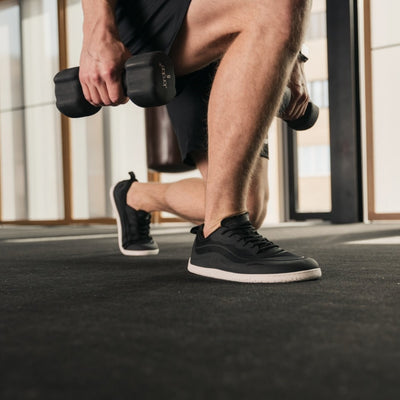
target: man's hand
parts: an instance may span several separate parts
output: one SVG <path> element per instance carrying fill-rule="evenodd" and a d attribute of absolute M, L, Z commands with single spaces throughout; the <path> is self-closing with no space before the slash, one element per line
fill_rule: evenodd
<path fill-rule="evenodd" d="M 119 39 L 117 29 L 115 25 L 114 6 L 115 1 L 82 0 L 84 16 L 84 22 L 83 29 L 84 37 L 80 60 L 80 68 L 79 77 L 85 97 L 91 104 L 98 106 L 119 105 L 127 102 L 128 98 L 124 94 L 121 78 L 125 62 L 131 55 Z"/>
<path fill-rule="evenodd" d="M 287 86 L 288 86 L 291 91 L 291 98 L 290 102 L 282 116 L 283 120 L 295 120 L 303 116 L 306 110 L 308 103 L 310 99 L 307 87 L 305 75 L 304 70 L 304 62 L 296 59 L 293 69 Z"/>

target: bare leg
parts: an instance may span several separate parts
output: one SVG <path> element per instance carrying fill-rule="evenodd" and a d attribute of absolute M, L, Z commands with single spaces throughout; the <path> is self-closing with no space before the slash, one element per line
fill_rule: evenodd
<path fill-rule="evenodd" d="M 205 209 L 205 183 L 207 178 L 208 168 L 207 156 L 199 156 L 196 160 L 197 165 L 203 177 L 204 178 L 192 178 L 170 183 L 142 183 L 136 182 L 132 184 L 127 196 L 127 204 L 137 210 L 143 210 L 148 212 L 159 211 L 165 211 L 171 213 L 196 224 L 200 224 L 204 222 Z M 263 222 L 266 215 L 268 196 L 268 160 L 259 156 L 256 167 L 251 179 L 250 189 L 247 201 L 247 208 L 250 213 L 250 220 L 257 229 Z"/>
<path fill-rule="evenodd" d="M 201 224 L 204 220 L 204 199 L 205 189 L 203 179 L 199 178 L 193 178 L 171 183 L 142 183 L 136 182 L 132 184 L 127 197 L 127 204 L 137 210 L 143 210 L 148 212 L 163 211 L 171 213 L 196 224 Z"/>
<path fill-rule="evenodd" d="M 250 180 L 266 129 L 269 125 L 276 111 L 283 88 L 287 81 L 302 39 L 305 17 L 309 9 L 309 1 L 301 0 L 285 0 L 278 2 L 271 0 L 246 2 L 240 1 L 222 0 L 217 2 L 193 0 L 188 13 L 186 22 L 172 50 L 172 55 L 176 63 L 178 72 L 185 73 L 223 55 L 216 74 L 210 97 L 208 119 L 209 138 L 208 169 L 206 192 L 204 236 L 207 236 L 220 226 L 220 221 L 227 216 L 237 214 L 247 209 L 246 200 L 250 184 Z"/>

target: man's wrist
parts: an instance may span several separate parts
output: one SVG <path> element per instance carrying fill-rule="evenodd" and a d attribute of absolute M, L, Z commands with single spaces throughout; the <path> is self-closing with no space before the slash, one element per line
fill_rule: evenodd
<path fill-rule="evenodd" d="M 83 20 L 83 27 L 84 33 L 88 33 L 99 27 L 103 28 L 104 31 L 108 31 L 112 32 L 117 31 L 115 20 L 115 0 L 104 0 L 97 3 L 96 0 L 82 0 L 82 6 L 84 19 Z"/>

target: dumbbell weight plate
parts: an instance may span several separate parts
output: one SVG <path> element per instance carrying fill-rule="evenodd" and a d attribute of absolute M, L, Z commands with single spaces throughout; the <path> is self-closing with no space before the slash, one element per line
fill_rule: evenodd
<path fill-rule="evenodd" d="M 153 52 L 136 55 L 128 59 L 125 65 L 125 76 L 124 78 L 127 95 L 135 104 L 141 107 L 149 107 L 160 106 L 169 103 L 176 95 L 174 67 L 171 59 L 165 54 L 161 52 Z"/>
<path fill-rule="evenodd" d="M 316 122 L 318 118 L 319 114 L 319 108 L 314 103 L 310 102 L 309 102 L 305 111 L 304 115 L 296 120 L 292 120 L 286 121 L 291 129 L 299 131 L 304 130 L 310 129 Z"/>
<path fill-rule="evenodd" d="M 73 67 L 61 71 L 56 74 L 54 78 L 56 101 L 56 105 L 59 111 L 68 117 L 75 118 L 92 115 L 98 112 L 101 108 L 92 105 L 85 99 L 79 79 L 79 67 Z"/>
<path fill-rule="evenodd" d="M 319 116 L 319 109 L 316 105 L 311 102 L 309 102 L 306 109 L 304 115 L 296 120 L 285 120 L 290 128 L 298 131 L 310 129 L 316 122 Z M 282 116 L 290 102 L 291 96 L 291 92 L 289 88 L 285 88 L 284 94 L 283 95 L 278 113 L 278 117 L 282 118 Z"/>

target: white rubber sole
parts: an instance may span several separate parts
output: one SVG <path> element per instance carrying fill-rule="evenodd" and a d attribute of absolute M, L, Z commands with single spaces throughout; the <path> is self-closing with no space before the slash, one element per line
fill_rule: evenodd
<path fill-rule="evenodd" d="M 117 223 L 118 243 L 119 249 L 122 254 L 126 256 L 143 256 L 156 255 L 159 253 L 159 249 L 151 250 L 129 250 L 125 249 L 122 245 L 122 226 L 117 207 L 115 203 L 114 195 L 113 194 L 116 184 L 110 188 L 110 193 L 109 191 L 111 203 L 113 208 Z"/>
<path fill-rule="evenodd" d="M 319 279 L 322 275 L 320 268 L 290 273 L 272 274 L 242 274 L 224 271 L 222 270 L 202 267 L 191 264 L 191 259 L 189 259 L 188 266 L 188 271 L 194 274 L 216 279 L 235 282 L 248 283 L 285 283 L 309 280 Z"/>

